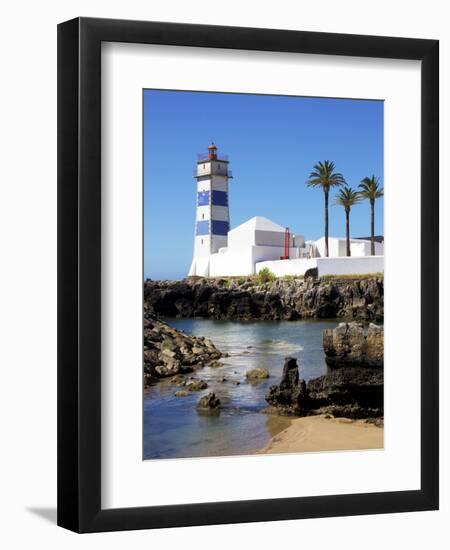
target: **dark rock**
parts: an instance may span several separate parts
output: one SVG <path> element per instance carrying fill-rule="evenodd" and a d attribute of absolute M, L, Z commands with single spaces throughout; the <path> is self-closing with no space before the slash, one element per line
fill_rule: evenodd
<path fill-rule="evenodd" d="M 269 389 L 266 399 L 272 410 L 282 414 L 291 414 L 301 416 L 312 414 L 323 414 L 353 419 L 360 418 L 378 418 L 383 416 L 383 370 L 379 368 L 363 367 L 347 367 L 332 370 L 327 374 L 311 380 L 306 384 L 304 380 L 299 379 L 299 373 L 296 359 L 287 357 L 285 361 L 283 372 L 280 384 Z"/>
<path fill-rule="evenodd" d="M 327 374 L 311 380 L 307 384 L 309 407 L 317 411 L 329 413 L 336 417 L 359 418 L 378 417 L 383 415 L 383 370 L 378 368 L 362 367 L 348 367 L 333 370 Z"/>
<path fill-rule="evenodd" d="M 185 386 L 187 390 L 192 392 L 195 391 L 200 391 L 207 388 L 208 384 L 203 380 L 199 379 L 195 379 L 186 383 Z"/>
<path fill-rule="evenodd" d="M 258 382 L 264 379 L 266 379 L 270 377 L 269 372 L 266 368 L 258 367 L 257 367 L 246 372 L 246 377 L 249 381 L 254 382 Z"/>
<path fill-rule="evenodd" d="M 190 336 L 169 326 L 165 323 L 154 318 L 148 311 L 146 306 L 144 316 L 144 385 L 146 386 L 158 379 L 186 374 L 202 367 L 206 364 L 216 361 L 221 357 L 221 352 L 216 348 L 211 340 L 200 337 Z M 178 383 L 174 377 L 174 383 Z"/>
<path fill-rule="evenodd" d="M 283 370 L 281 381 L 279 385 L 271 386 L 265 400 L 281 414 L 288 414 L 299 415 L 306 411 L 306 386 L 304 380 L 299 380 L 299 374 L 297 360 L 291 357 L 286 357 Z"/>
<path fill-rule="evenodd" d="M 384 331 L 383 326 L 379 326 L 371 323 L 366 332 L 362 323 L 350 322 L 352 323 L 340 323 L 335 329 L 325 329 L 322 334 L 323 338 L 323 346 L 326 357 L 326 362 L 329 367 L 336 368 L 351 366 L 383 367 L 384 345 Z"/>
<path fill-rule="evenodd" d="M 178 386 L 182 386 L 185 385 L 186 381 L 186 377 L 182 375 L 174 375 L 170 380 L 171 383 Z"/>
<path fill-rule="evenodd" d="M 304 278 L 307 279 L 317 280 L 318 278 L 318 268 L 309 268 L 304 274 Z"/>
<path fill-rule="evenodd" d="M 383 279 L 375 277 L 368 279 L 364 278 L 323 280 L 314 278 L 313 273 L 303 280 L 299 279 L 287 280 L 277 279 L 271 283 L 259 284 L 258 279 L 188 279 L 181 281 L 146 281 L 144 287 L 144 306 L 146 314 L 151 315 L 247 320 L 254 319 L 273 320 L 307 318 L 328 318 L 333 317 L 350 318 L 368 321 L 383 321 Z"/>
<path fill-rule="evenodd" d="M 220 411 L 220 401 L 213 392 L 212 392 L 200 398 L 198 402 L 196 407 L 198 412 L 202 413 L 211 414 L 218 414 Z"/>

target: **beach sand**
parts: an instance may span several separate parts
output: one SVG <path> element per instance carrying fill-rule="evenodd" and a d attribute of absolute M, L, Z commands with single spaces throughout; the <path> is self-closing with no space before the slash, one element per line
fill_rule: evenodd
<path fill-rule="evenodd" d="M 259 452 L 264 454 L 273 453 L 288 453 L 346 450 L 375 449 L 384 448 L 384 429 L 360 420 L 353 421 L 345 418 L 327 418 L 323 415 L 294 418 L 288 427 L 273 436 L 268 445 Z"/>

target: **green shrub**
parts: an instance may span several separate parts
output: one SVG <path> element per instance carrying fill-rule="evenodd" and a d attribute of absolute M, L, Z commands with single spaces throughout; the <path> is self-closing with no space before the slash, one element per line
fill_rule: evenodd
<path fill-rule="evenodd" d="M 259 284 L 263 284 L 271 282 L 275 280 L 276 278 L 273 272 L 270 271 L 269 268 L 265 267 L 259 271 L 257 275 L 257 279 Z"/>

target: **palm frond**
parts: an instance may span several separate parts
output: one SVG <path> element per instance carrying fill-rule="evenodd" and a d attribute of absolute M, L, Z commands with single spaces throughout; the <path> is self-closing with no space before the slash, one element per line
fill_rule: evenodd
<path fill-rule="evenodd" d="M 347 185 L 339 190 L 339 192 L 334 199 L 334 205 L 338 205 L 343 206 L 346 210 L 350 210 L 350 208 L 356 204 L 360 203 L 362 201 L 362 197 L 359 192 L 354 190 Z"/>
<path fill-rule="evenodd" d="M 328 190 L 332 187 L 344 185 L 346 182 L 344 176 L 340 173 L 335 171 L 335 165 L 333 161 L 325 160 L 324 162 L 320 161 L 314 165 L 313 170 L 306 181 L 306 185 L 309 187 L 314 187 L 321 186 L 324 190 Z"/>
<path fill-rule="evenodd" d="M 376 199 L 381 198 L 384 194 L 384 189 L 385 188 L 381 187 L 379 178 L 374 175 L 370 177 L 366 177 L 362 179 L 358 187 L 361 189 L 360 194 L 363 198 L 371 201 L 375 201 Z"/>

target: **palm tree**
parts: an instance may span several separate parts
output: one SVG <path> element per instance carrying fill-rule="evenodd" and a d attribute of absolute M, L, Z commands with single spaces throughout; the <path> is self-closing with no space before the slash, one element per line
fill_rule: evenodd
<path fill-rule="evenodd" d="M 361 190 L 360 193 L 361 197 L 370 201 L 371 211 L 371 255 L 375 255 L 374 227 L 375 209 L 375 200 L 382 197 L 384 194 L 384 188 L 380 186 L 379 178 L 378 178 L 373 175 L 370 177 L 365 177 L 361 182 L 359 186 Z"/>
<path fill-rule="evenodd" d="M 313 168 L 306 183 L 307 187 L 321 187 L 324 193 L 325 209 L 324 215 L 325 235 L 325 256 L 329 257 L 328 238 L 328 208 L 329 192 L 331 187 L 340 186 L 346 183 L 342 174 L 335 171 L 335 164 L 331 161 L 326 160 L 323 162 L 319 161 Z"/>
<path fill-rule="evenodd" d="M 346 220 L 346 255 L 351 257 L 350 244 L 350 215 L 351 207 L 360 202 L 361 202 L 362 198 L 359 192 L 356 191 L 347 186 L 341 188 L 338 193 L 334 200 L 334 204 L 343 206 L 345 210 Z"/>

